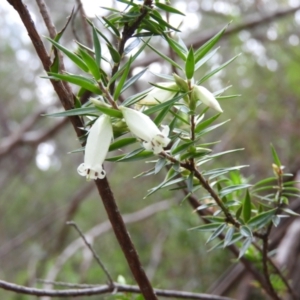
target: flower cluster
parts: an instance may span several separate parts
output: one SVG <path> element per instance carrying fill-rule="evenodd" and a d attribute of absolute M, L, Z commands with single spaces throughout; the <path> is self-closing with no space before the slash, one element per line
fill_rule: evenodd
<path fill-rule="evenodd" d="M 84 163 L 80 164 L 77 170 L 81 176 L 86 176 L 87 180 L 94 179 L 100 179 L 104 178 L 106 174 L 102 166 L 108 151 L 110 143 L 113 137 L 113 132 L 110 117 L 106 115 L 101 115 L 95 122 L 91 128 L 87 140 L 85 150 Z M 163 126 L 163 130 L 161 132 L 154 122 L 147 116 L 141 112 L 125 107 L 120 108 L 126 123 L 129 129 L 132 133 L 143 141 L 143 145 L 145 149 L 153 151 L 154 154 L 158 154 L 164 150 L 162 149 L 169 144 L 170 140 L 168 137 L 169 133 L 169 126 Z"/>
<path fill-rule="evenodd" d="M 87 180 L 94 179 L 100 179 L 104 178 L 106 174 L 102 166 L 108 151 L 113 135 L 113 131 L 110 117 L 107 115 L 101 115 L 94 123 L 90 130 L 86 143 L 84 161 L 78 168 L 78 173 L 82 176 L 86 176 Z M 153 151 L 156 155 L 160 153 L 167 147 L 170 142 L 169 133 L 169 126 L 163 126 L 161 131 L 152 120 L 142 112 L 123 106 L 119 108 L 122 114 L 128 128 L 134 135 L 143 141 L 143 147 L 147 150 Z M 167 90 L 156 87 L 143 99 L 138 103 L 142 105 L 152 105 L 172 99 L 181 90 L 175 82 L 159 83 L 163 88 L 167 88 Z M 224 112 L 215 98 L 205 87 L 194 85 L 190 91 L 190 98 L 193 103 L 200 101 L 204 104 L 220 112 Z"/>

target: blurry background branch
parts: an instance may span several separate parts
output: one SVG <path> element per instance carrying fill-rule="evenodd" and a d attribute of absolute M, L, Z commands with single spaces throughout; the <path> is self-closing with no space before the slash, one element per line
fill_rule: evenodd
<path fill-rule="evenodd" d="M 15 292 L 19 294 L 28 295 L 38 296 L 61 297 L 90 296 L 95 295 L 106 294 L 110 294 L 114 292 L 141 293 L 138 287 L 134 286 L 126 285 L 115 283 L 113 287 L 106 285 L 104 285 L 97 287 L 86 288 L 70 290 L 46 290 L 26 287 L 7 282 L 0 280 L 0 287 L 3 289 Z M 233 300 L 232 298 L 210 295 L 208 294 L 194 293 L 182 291 L 155 289 L 155 292 L 158 296 L 163 297 L 181 299 L 187 299 L 210 300 Z"/>
<path fill-rule="evenodd" d="M 273 22 L 281 18 L 286 17 L 294 13 L 300 9 L 300 5 L 292 8 L 285 8 L 279 9 L 272 13 L 267 12 L 261 13 L 256 13 L 252 15 L 246 17 L 244 21 L 240 25 L 231 24 L 225 32 L 222 38 L 225 38 L 238 33 L 243 30 L 250 30 L 255 28 L 255 27 L 263 25 L 267 23 Z M 186 44 L 189 46 L 193 45 L 194 48 L 198 48 L 214 36 L 220 29 L 212 29 L 210 30 L 206 30 L 202 32 L 195 37 L 194 35 L 189 39 L 187 39 Z M 156 61 L 160 60 L 160 57 L 153 53 L 146 56 L 142 60 L 138 60 L 133 63 L 133 67 L 139 66 L 139 67 L 143 66 L 147 66 Z M 201 27 L 199 30 L 201 31 Z"/>

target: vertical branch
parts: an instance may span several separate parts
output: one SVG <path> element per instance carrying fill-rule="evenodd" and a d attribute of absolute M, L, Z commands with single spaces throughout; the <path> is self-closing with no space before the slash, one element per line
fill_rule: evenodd
<path fill-rule="evenodd" d="M 115 234 L 118 240 L 133 275 L 140 288 L 142 293 L 147 300 L 156 300 L 157 298 L 152 287 L 140 262 L 138 254 L 134 246 L 130 236 L 127 230 L 124 222 L 122 217 L 120 213 L 113 194 L 110 188 L 106 177 L 101 180 L 97 179 L 95 182 L 107 213 Z"/>

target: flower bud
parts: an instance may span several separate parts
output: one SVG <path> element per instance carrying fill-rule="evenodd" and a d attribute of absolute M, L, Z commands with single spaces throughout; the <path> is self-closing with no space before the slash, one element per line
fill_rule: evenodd
<path fill-rule="evenodd" d="M 218 102 L 215 98 L 213 94 L 204 87 L 195 85 L 193 88 L 191 95 L 192 101 L 193 102 L 195 103 L 194 105 L 196 106 L 196 102 L 199 100 L 204 104 L 222 113 L 223 111 Z"/>

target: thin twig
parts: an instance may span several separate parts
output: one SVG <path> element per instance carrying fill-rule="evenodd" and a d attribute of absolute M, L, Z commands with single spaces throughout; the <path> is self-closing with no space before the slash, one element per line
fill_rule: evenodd
<path fill-rule="evenodd" d="M 86 20 L 86 16 L 81 0 L 76 0 L 80 14 L 82 27 L 85 34 L 87 45 L 87 46 L 92 47 L 93 43 L 90 28 Z"/>
<path fill-rule="evenodd" d="M 46 277 L 46 280 L 51 281 L 55 281 L 57 276 L 64 265 L 81 247 L 83 247 L 81 238 L 77 238 L 65 248 L 56 260 L 49 271 Z M 127 224 L 138 222 L 146 219 L 159 212 L 170 208 L 172 201 L 168 200 L 165 200 L 148 206 L 142 209 L 132 213 L 123 215 L 124 222 Z M 107 232 L 113 228 L 111 224 L 108 220 L 95 226 L 85 233 L 86 236 L 90 236 L 94 239 L 99 238 L 103 234 Z M 49 285 L 44 285 L 44 288 L 48 289 L 53 288 Z"/>
<path fill-rule="evenodd" d="M 114 285 L 113 280 L 107 269 L 102 262 L 100 258 L 95 251 L 91 245 L 87 240 L 85 236 L 80 229 L 76 223 L 72 221 L 67 221 L 66 224 L 74 227 L 81 237 L 85 244 L 89 249 L 92 253 L 94 258 L 97 262 L 106 275 L 108 279 L 109 283 L 109 285 L 113 287 Z"/>
<path fill-rule="evenodd" d="M 153 4 L 153 0 L 144 0 L 143 6 L 140 9 L 140 14 L 138 18 L 129 25 L 129 23 L 125 23 L 122 34 L 122 37 L 120 41 L 119 40 L 118 50 L 120 57 L 123 57 L 125 45 L 128 40 L 130 39 L 143 20 L 147 15 L 149 11 L 149 7 L 151 9 Z M 120 63 L 114 64 L 114 65 L 112 69 L 111 77 L 113 77 L 119 69 Z M 112 95 L 115 87 L 115 80 L 110 86 L 110 92 Z"/>
<path fill-rule="evenodd" d="M 40 10 L 41 15 L 48 30 L 50 36 L 53 40 L 56 37 L 57 33 L 57 31 L 54 24 L 52 20 L 47 6 L 44 0 L 36 0 L 38 6 Z M 57 51 L 55 48 L 55 52 L 57 52 L 59 57 L 59 68 L 60 72 L 64 72 L 65 68 L 64 64 L 63 57 L 60 51 Z M 69 93 L 73 93 L 72 92 L 70 85 L 66 82 L 62 82 L 62 83 Z M 68 24 L 72 15 L 72 13 L 67 22 L 67 24 Z"/>
<path fill-rule="evenodd" d="M 96 287 L 87 288 L 79 289 L 57 290 L 49 290 L 33 288 L 28 287 L 14 284 L 6 281 L 0 280 L 0 288 L 20 294 L 29 295 L 39 296 L 60 297 L 71 297 L 88 296 L 113 293 L 115 287 L 118 292 L 138 293 L 139 294 L 141 293 L 140 288 L 136 286 L 126 285 L 114 283 L 114 288 L 108 285 L 104 285 Z M 177 291 L 171 290 L 155 289 L 155 293 L 159 296 L 169 298 L 187 299 L 208 300 L 234 300 L 231 298 L 211 295 L 207 294 L 186 292 L 184 291 Z"/>
<path fill-rule="evenodd" d="M 53 23 L 51 18 L 46 4 L 44 1 L 45 0 L 36 0 L 37 4 L 39 7 L 41 15 L 43 19 L 48 30 L 49 34 L 52 39 L 54 39 L 57 33 L 56 30 L 55 26 Z"/>
<path fill-rule="evenodd" d="M 290 7 L 283 9 L 282 8 L 268 15 L 259 16 L 258 14 L 253 14 L 243 20 L 243 23 L 229 28 L 224 32 L 223 37 L 227 37 L 237 33 L 243 30 L 250 30 L 268 23 L 273 22 L 277 19 L 289 16 L 296 12 L 296 11 L 300 9 L 300 5 L 294 7 Z M 196 49 L 203 45 L 203 44 L 216 35 L 219 30 L 213 29 L 208 31 L 200 34 L 196 32 L 187 40 L 186 44 L 188 48 L 192 46 Z M 148 66 L 154 62 L 161 60 L 161 58 L 154 53 L 149 53 L 147 56 L 140 60 L 134 62 L 132 65 L 134 67 L 141 66 L 139 67 Z"/>
<path fill-rule="evenodd" d="M 75 20 L 80 8 L 79 7 L 78 5 L 77 7 L 74 11 L 74 16 L 71 21 L 71 24 L 72 32 L 75 38 L 78 42 L 82 42 L 81 41 L 78 35 L 77 34 L 75 27 Z"/>
<path fill-rule="evenodd" d="M 94 189 L 94 184 L 95 183 L 91 182 L 89 183 L 84 185 L 77 190 L 72 197 L 68 203 L 69 203 L 64 218 L 64 222 L 62 222 L 63 225 L 60 231 L 57 235 L 57 238 L 56 245 L 54 248 L 56 253 L 58 253 L 62 250 L 65 245 L 66 240 L 69 229 L 65 224 L 68 220 L 72 220 L 79 209 L 82 202 L 87 199 L 87 197 Z"/>

